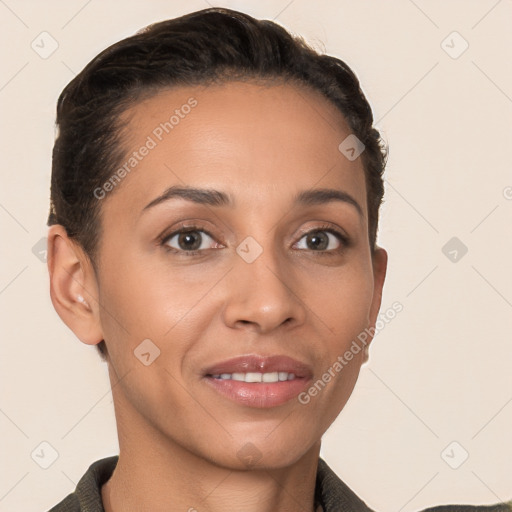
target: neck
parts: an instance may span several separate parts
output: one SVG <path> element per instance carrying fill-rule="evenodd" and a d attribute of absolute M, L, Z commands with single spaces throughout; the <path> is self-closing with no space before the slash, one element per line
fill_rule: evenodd
<path fill-rule="evenodd" d="M 161 458 L 149 457 L 131 457 L 121 450 L 119 460 L 111 479 L 102 487 L 102 496 L 105 512 L 119 512 L 125 510 L 150 510 L 154 512 L 184 512 L 242 510 L 246 512 L 295 512 L 299 510 L 314 512 L 314 494 L 316 471 L 316 465 L 299 461 L 291 467 L 269 470 L 234 471 L 227 468 L 202 466 L 183 457 L 174 460 L 173 464 L 166 464 Z"/>
<path fill-rule="evenodd" d="M 256 468 L 241 470 L 218 464 L 199 453 L 180 445 L 146 422 L 134 411 L 123 397 L 114 396 L 119 442 L 119 460 L 111 478 L 101 489 L 105 512 L 121 512 L 125 510 L 150 510 L 154 512 L 217 512 L 229 510 L 243 510 L 247 512 L 295 512 L 299 510 L 314 512 L 314 497 L 320 442 L 316 443 L 294 463 L 285 467 Z"/>

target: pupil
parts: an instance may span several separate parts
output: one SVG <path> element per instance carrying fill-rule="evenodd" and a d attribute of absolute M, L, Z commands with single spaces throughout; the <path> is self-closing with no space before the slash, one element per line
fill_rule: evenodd
<path fill-rule="evenodd" d="M 328 238 L 324 235 L 322 241 L 322 236 L 317 235 L 319 234 L 308 235 L 308 246 L 311 248 L 322 249 L 326 249 L 328 245 Z"/>
<path fill-rule="evenodd" d="M 199 248 L 200 246 L 200 237 L 196 235 L 193 235 L 194 232 L 190 232 L 186 233 L 182 233 L 179 238 L 180 247 L 191 250 L 195 250 Z M 194 246 L 189 246 L 190 242 L 192 242 Z"/>

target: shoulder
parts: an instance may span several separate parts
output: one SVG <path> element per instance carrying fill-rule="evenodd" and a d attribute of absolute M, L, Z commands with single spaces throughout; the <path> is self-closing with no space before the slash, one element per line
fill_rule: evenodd
<path fill-rule="evenodd" d="M 335 512 L 349 510 L 352 512 L 374 512 L 366 504 L 363 500 L 358 497 L 333 471 L 322 458 L 319 458 L 318 464 L 315 493 L 317 499 L 323 508 L 324 512 Z"/>
<path fill-rule="evenodd" d="M 50 509 L 49 512 L 71 512 L 80 511 L 80 506 L 77 497 L 75 493 L 71 493 L 59 503 Z"/>
<path fill-rule="evenodd" d="M 325 512 L 338 512 L 346 510 L 353 512 L 375 512 L 367 506 L 365 502 L 356 495 L 333 471 L 322 458 L 319 458 L 317 474 L 316 490 L 315 490 L 317 498 L 322 505 Z M 465 505 L 461 504 L 434 506 L 420 512 L 512 512 L 512 501 L 508 502 L 485 506 Z"/>
<path fill-rule="evenodd" d="M 421 512 L 512 512 L 512 501 L 504 503 L 499 503 L 491 505 L 446 505 L 431 507 Z"/>
<path fill-rule="evenodd" d="M 104 512 L 101 495 L 101 487 L 111 476 L 117 464 L 118 457 L 117 455 L 98 460 L 91 464 L 79 481 L 74 492 L 65 497 L 62 501 L 49 510 L 49 512 Z"/>

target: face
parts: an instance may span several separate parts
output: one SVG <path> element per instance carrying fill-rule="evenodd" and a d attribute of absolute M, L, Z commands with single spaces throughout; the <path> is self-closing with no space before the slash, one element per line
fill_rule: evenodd
<path fill-rule="evenodd" d="M 150 431 L 161 440 L 225 467 L 242 467 L 250 455 L 265 467 L 281 467 L 293 463 L 316 444 L 348 400 L 359 373 L 363 351 L 357 352 L 339 372 L 332 368 L 364 330 L 375 323 L 383 277 L 376 274 L 369 246 L 365 180 L 361 159 L 348 160 L 337 147 L 351 133 L 341 114 L 320 94 L 288 84 L 231 83 L 209 87 L 166 90 L 128 110 L 125 143 L 128 150 L 124 169 L 97 194 L 101 203 L 102 226 L 97 281 L 101 328 L 110 354 L 109 368 L 119 381 L 113 391 L 120 427 Z M 320 378 L 324 384 L 308 392 Z"/>

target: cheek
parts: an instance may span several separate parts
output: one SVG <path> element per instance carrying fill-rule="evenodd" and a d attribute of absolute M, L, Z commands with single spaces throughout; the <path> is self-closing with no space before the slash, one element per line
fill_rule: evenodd
<path fill-rule="evenodd" d="M 158 424 L 162 422 L 171 423 L 165 403 L 171 406 L 176 419 L 190 407 L 190 396 L 182 391 L 185 385 L 181 371 L 183 360 L 202 326 L 196 320 L 195 309 L 190 307 L 197 301 L 198 290 L 185 287 L 181 283 L 142 265 L 137 268 L 135 264 L 130 264 L 129 269 L 117 264 L 115 272 L 104 273 L 100 292 L 101 310 L 101 322 L 113 369 L 122 380 L 117 393 L 117 401 L 124 401 L 124 407 L 134 409 Z"/>
<path fill-rule="evenodd" d="M 370 340 L 365 329 L 369 326 L 370 312 L 373 295 L 373 275 L 368 266 L 358 264 L 341 276 L 339 280 L 328 285 L 322 294 L 318 293 L 311 296 L 315 303 L 311 308 L 319 312 L 319 317 L 331 330 L 328 336 L 323 340 L 324 346 L 319 348 L 318 352 L 323 352 L 321 373 L 316 376 L 316 389 L 309 388 L 312 394 L 311 401 L 317 401 L 317 406 L 323 409 L 321 413 L 327 425 L 335 419 L 349 398 L 356 383 L 362 362 L 364 343 Z"/>
<path fill-rule="evenodd" d="M 129 262 L 121 259 L 105 258 L 103 262 L 99 300 L 102 306 L 100 310 L 102 329 L 112 359 L 120 371 L 141 364 L 134 357 L 134 352 L 144 340 L 150 339 L 160 351 L 158 364 L 177 369 L 186 353 L 207 327 L 211 312 L 211 298 L 204 296 L 218 278 L 218 274 L 199 272 L 184 272 L 159 263 L 143 261 L 134 257 Z"/>
<path fill-rule="evenodd" d="M 331 330 L 332 336 L 330 337 L 337 349 L 342 350 L 345 345 L 353 339 L 369 325 L 371 307 L 373 296 L 373 275 L 370 268 L 359 260 L 356 264 L 352 265 L 348 268 L 335 279 L 324 280 L 323 291 L 310 295 L 311 308 L 315 310 L 318 316 Z"/>
<path fill-rule="evenodd" d="M 187 290 L 182 287 L 178 281 L 173 281 L 169 275 L 157 269 L 155 265 L 151 266 L 134 258 L 130 261 L 124 261 L 120 259 L 113 261 L 105 261 L 101 279 L 100 299 L 105 306 L 102 321 L 105 328 L 113 330 L 112 335 L 120 332 L 122 337 L 142 338 L 161 337 L 183 315 L 186 308 L 187 296 Z"/>

